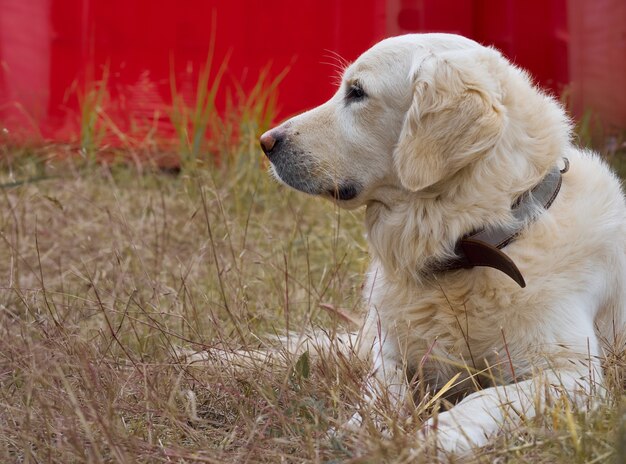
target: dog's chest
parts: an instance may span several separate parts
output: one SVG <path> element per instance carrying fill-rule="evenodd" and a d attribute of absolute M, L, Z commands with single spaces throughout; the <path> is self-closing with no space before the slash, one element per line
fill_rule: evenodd
<path fill-rule="evenodd" d="M 387 292 L 376 305 L 383 309 L 380 320 L 382 326 L 398 354 L 407 365 L 411 376 L 417 375 L 427 382 L 430 387 L 439 388 L 458 373 L 484 372 L 484 377 L 493 377 L 488 383 L 510 382 L 514 376 L 515 367 L 520 361 L 518 356 L 520 349 L 518 338 L 513 335 L 516 322 L 507 311 L 501 309 L 512 303 L 506 294 L 491 292 L 486 299 L 481 293 L 463 291 L 461 287 L 451 287 L 445 293 L 439 288 L 422 288 L 420 292 L 410 293 L 395 292 L 396 299 L 387 298 L 394 292 Z M 472 387 L 471 382 L 465 382 L 468 388 Z"/>

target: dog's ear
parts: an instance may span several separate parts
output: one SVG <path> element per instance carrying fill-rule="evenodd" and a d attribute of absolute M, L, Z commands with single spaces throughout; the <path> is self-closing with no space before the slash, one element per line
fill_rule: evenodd
<path fill-rule="evenodd" d="M 394 164 L 403 187 L 413 191 L 421 190 L 456 172 L 489 151 L 496 144 L 502 129 L 503 108 L 500 102 L 500 87 L 494 75 L 502 58 L 494 49 L 446 52 L 439 55 L 426 57 L 412 71 L 412 81 L 414 88 L 413 101 L 406 115 L 401 133 L 394 152 Z"/>

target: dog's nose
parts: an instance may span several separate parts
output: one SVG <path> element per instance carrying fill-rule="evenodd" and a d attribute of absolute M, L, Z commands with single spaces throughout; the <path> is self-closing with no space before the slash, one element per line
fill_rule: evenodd
<path fill-rule="evenodd" d="M 260 138 L 260 144 L 262 149 L 266 156 L 270 157 L 271 153 L 278 145 L 280 140 L 280 136 L 276 130 L 270 130 L 264 133 Z"/>

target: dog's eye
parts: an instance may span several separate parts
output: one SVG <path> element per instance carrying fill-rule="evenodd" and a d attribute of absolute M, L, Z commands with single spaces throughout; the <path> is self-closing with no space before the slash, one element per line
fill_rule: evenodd
<path fill-rule="evenodd" d="M 364 99 L 367 95 L 359 82 L 353 82 L 348 88 L 346 92 L 346 100 L 349 104 L 349 102 L 358 101 Z"/>

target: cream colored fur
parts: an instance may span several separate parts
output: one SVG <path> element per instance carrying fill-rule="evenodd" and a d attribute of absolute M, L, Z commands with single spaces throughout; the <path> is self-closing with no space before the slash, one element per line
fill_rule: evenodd
<path fill-rule="evenodd" d="M 535 87 L 526 73 L 505 60 L 497 51 L 458 36 L 442 34 L 414 34 L 381 41 L 345 70 L 340 89 L 326 104 L 291 119 L 268 134 L 281 140 L 270 157 L 277 179 L 308 193 L 331 197 L 333 189 L 350 184 L 359 191 L 355 198 L 335 201 L 347 209 L 366 205 L 366 228 L 372 259 L 364 292 L 367 311 L 361 343 L 363 354 L 374 359 L 373 379 L 365 396 L 374 402 L 380 394 L 391 395 L 401 408 L 408 401 L 407 377 L 423 366 L 419 381 L 434 392 L 461 371 L 489 369 L 494 384 L 477 392 L 469 380 L 459 385 L 470 393 L 452 408 L 426 424 L 416 443 L 433 436 L 441 448 L 455 453 L 486 444 L 503 426 L 516 426 L 520 416 L 531 417 L 541 411 L 547 394 L 564 394 L 577 402 L 602 385 L 601 360 L 605 343 L 622 346 L 626 309 L 626 209 L 619 181 L 595 154 L 576 148 L 571 142 L 571 124 L 558 102 Z M 528 285 L 522 289 L 501 272 L 486 267 L 431 275 L 427 265 L 453 255 L 454 243 L 466 233 L 486 225 L 512 222 L 510 207 L 517 197 L 538 183 L 565 156 L 571 165 L 555 203 L 503 250 L 517 263 Z M 347 96 L 349 86 L 359 83 L 367 96 L 351 100 Z M 350 423 L 357 426 L 361 419 L 357 413 Z"/>

